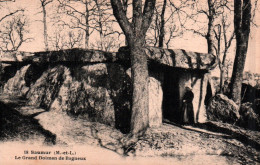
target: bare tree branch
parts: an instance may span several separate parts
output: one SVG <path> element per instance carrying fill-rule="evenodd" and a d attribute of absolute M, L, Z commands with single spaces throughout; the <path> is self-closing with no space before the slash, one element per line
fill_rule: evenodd
<path fill-rule="evenodd" d="M 9 21 L 5 22 L 3 29 L 0 33 L 0 41 L 2 48 L 3 46 L 5 50 L 18 50 L 22 44 L 28 41 L 32 40 L 32 38 L 25 38 L 24 35 L 30 32 L 27 30 L 28 26 L 28 22 L 26 17 L 22 15 L 19 15 L 21 16 L 14 17 Z"/>
<path fill-rule="evenodd" d="M 9 17 L 19 12 L 24 12 L 24 9 L 21 9 L 17 10 L 8 14 L 1 18 L 0 17 L 0 22 L 1 22 L 8 17 Z"/>
<path fill-rule="evenodd" d="M 118 22 L 122 28 L 122 29 L 124 33 L 125 34 L 129 36 L 132 36 L 134 34 L 132 25 L 130 23 L 128 20 L 128 19 L 125 13 L 124 14 L 124 10 L 122 4 L 120 0 L 111 0 L 111 2 L 113 10 L 114 13 L 118 13 L 114 15 L 118 21 Z"/>

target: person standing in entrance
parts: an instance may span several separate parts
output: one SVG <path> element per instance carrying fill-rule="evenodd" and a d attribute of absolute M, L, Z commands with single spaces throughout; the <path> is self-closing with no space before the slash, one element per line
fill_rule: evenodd
<path fill-rule="evenodd" d="M 194 95 L 190 87 L 185 87 L 185 93 L 183 97 L 182 106 L 182 111 L 183 115 L 182 116 L 183 124 L 193 125 L 194 123 L 194 114 L 192 100 L 193 102 Z"/>

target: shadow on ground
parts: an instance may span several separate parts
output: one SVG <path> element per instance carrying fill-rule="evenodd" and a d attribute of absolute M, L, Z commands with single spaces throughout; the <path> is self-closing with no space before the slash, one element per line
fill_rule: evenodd
<path fill-rule="evenodd" d="M 0 102 L 0 139 L 1 141 L 14 140 L 20 140 L 25 141 L 29 139 L 44 139 L 43 143 L 48 145 L 52 145 L 56 143 L 56 135 L 52 134 L 50 131 L 43 129 L 41 125 L 39 124 L 38 120 L 33 118 L 36 115 L 32 115 L 28 116 L 23 115 L 13 108 L 10 108 L 10 106 L 5 104 L 2 102 Z"/>
<path fill-rule="evenodd" d="M 77 117 L 69 116 L 66 112 L 56 111 L 46 111 L 28 106 L 22 106 L 22 102 L 15 103 L 13 99 L 9 100 L 7 98 L 0 103 L 0 141 L 7 141 L 20 139 L 22 140 L 41 139 L 41 142 L 51 145 L 72 146 L 78 145 L 86 147 L 89 146 L 98 146 L 103 149 L 102 152 L 108 151 L 119 156 L 133 156 L 146 158 L 156 157 L 165 159 L 169 158 L 180 159 L 179 161 L 193 161 L 195 155 L 199 160 L 203 157 L 215 162 L 222 161 L 220 164 L 230 164 L 226 162 L 242 164 L 254 164 L 260 162 L 260 154 L 259 149 L 260 137 L 259 132 L 242 129 L 229 125 L 213 123 L 209 123 L 193 126 L 185 126 L 174 124 L 164 122 L 161 127 L 151 128 L 142 136 L 133 137 L 122 133 L 118 130 L 112 127 L 96 122 L 91 122 L 82 117 Z"/>
<path fill-rule="evenodd" d="M 251 139 L 250 138 L 248 135 L 240 131 L 241 128 L 237 128 L 236 131 L 234 129 L 228 128 L 229 127 L 225 125 L 221 126 L 215 124 L 211 122 L 206 122 L 208 123 L 198 124 L 197 123 L 196 127 L 200 128 L 214 132 L 223 133 L 228 135 L 232 138 L 237 140 L 246 145 L 248 145 L 257 150 L 260 151 L 260 143 L 255 140 Z"/>
<path fill-rule="evenodd" d="M 244 128 L 239 128 L 239 127 L 228 124 L 214 122 L 198 123 L 194 125 L 191 127 L 182 126 L 182 125 L 167 121 L 164 121 L 164 122 L 181 128 L 187 130 L 196 132 L 201 133 L 212 135 L 216 135 L 221 137 L 225 139 L 235 139 L 246 145 L 248 145 L 257 150 L 260 151 L 260 133 L 257 141 L 255 136 L 256 139 L 250 139 L 253 137 L 251 137 L 247 134 L 246 129 L 243 133 L 242 130 Z M 256 131 L 250 131 L 253 132 L 258 132 Z M 198 128 L 200 129 L 195 129 Z"/>

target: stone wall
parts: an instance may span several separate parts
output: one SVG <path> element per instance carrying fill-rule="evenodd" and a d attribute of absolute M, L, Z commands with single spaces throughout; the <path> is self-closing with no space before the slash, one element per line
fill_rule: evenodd
<path fill-rule="evenodd" d="M 109 63 L 98 63 L 98 64 L 69 67 L 62 65 L 58 65 L 47 69 L 37 81 L 32 85 L 26 96 L 28 100 L 28 104 L 31 105 L 43 107 L 48 110 L 65 111 L 71 114 L 84 116 L 87 119 L 107 124 L 124 130 L 128 129 L 130 121 L 130 104 L 131 92 L 130 79 L 127 75 L 124 70 L 119 64 Z"/>
<path fill-rule="evenodd" d="M 149 123 L 150 127 L 157 127 L 161 125 L 162 123 L 163 118 L 162 115 L 162 108 L 163 96 L 163 92 L 162 85 L 164 76 L 163 73 L 157 72 L 150 72 L 149 75 Z"/>
<path fill-rule="evenodd" d="M 192 90 L 194 94 L 193 105 L 194 109 L 194 113 L 195 117 L 194 116 L 195 122 L 203 123 L 206 122 L 207 118 L 205 104 L 205 99 L 207 88 L 208 81 L 208 77 L 203 74 L 199 73 L 193 73 L 192 76 Z"/>
<path fill-rule="evenodd" d="M 19 70 L 16 72 L 15 76 L 9 79 L 4 86 L 4 91 L 3 91 L 5 94 L 14 95 L 22 96 L 26 94 L 30 87 L 26 86 L 26 82 L 25 78 L 26 76 L 26 72 L 27 72 L 30 65 L 25 65 L 27 66 L 24 66 Z"/>
<path fill-rule="evenodd" d="M 89 120 L 101 122 L 115 127 L 126 133 L 129 131 L 131 114 L 131 94 L 132 94 L 130 65 L 126 59 L 123 63 L 121 56 L 126 57 L 125 52 L 113 53 L 91 50 L 75 49 L 58 51 L 29 53 L 21 52 L 16 54 L 12 52 L 12 58 L 1 62 L 10 64 L 18 69 L 12 78 L 7 81 L 4 92 L 10 94 L 16 94 L 27 98 L 27 104 L 44 108 L 49 111 L 66 111 L 68 114 L 79 115 Z M 176 93 L 178 99 L 178 103 L 177 109 L 181 109 L 181 101 L 184 94 L 185 85 L 192 87 L 195 96 L 193 102 L 195 117 L 198 116 L 198 122 L 203 121 L 204 113 L 205 109 L 204 104 L 204 99 L 206 92 L 207 79 L 203 76 L 206 70 L 214 64 L 214 57 L 199 53 L 187 52 L 183 50 L 170 50 L 154 48 L 146 48 L 145 50 L 149 61 L 149 65 L 153 65 L 153 67 L 149 67 L 149 122 L 150 126 L 161 126 L 163 118 L 162 111 L 165 90 L 163 86 L 165 79 L 165 67 L 174 71 L 175 76 L 177 84 L 172 89 L 177 88 L 178 93 Z M 179 115 L 170 114 L 177 117 Z M 191 57 L 191 61 L 187 60 Z"/>

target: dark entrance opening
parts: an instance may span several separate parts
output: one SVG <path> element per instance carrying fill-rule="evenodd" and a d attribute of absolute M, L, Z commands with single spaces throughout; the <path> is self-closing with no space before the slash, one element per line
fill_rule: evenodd
<path fill-rule="evenodd" d="M 180 72 L 175 69 L 171 68 L 167 68 L 167 69 L 164 73 L 163 92 L 163 106 L 162 104 L 163 112 L 163 119 L 166 119 L 172 122 L 178 123 L 181 122 L 180 100 L 179 91 L 179 76 Z"/>
<path fill-rule="evenodd" d="M 205 98 L 204 102 L 205 106 L 207 106 L 209 102 L 213 95 L 212 93 L 211 86 L 211 85 L 208 81 L 207 85 L 207 89 Z"/>

